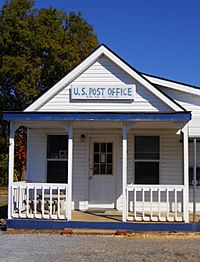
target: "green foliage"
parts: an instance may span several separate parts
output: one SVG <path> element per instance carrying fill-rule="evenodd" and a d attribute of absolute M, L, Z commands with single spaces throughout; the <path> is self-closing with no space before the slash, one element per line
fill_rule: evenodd
<path fill-rule="evenodd" d="M 97 37 L 94 33 L 92 26 L 87 23 L 82 17 L 80 13 L 76 14 L 72 12 L 68 14 L 51 7 L 38 10 L 34 9 L 34 1 L 28 0 L 12 0 L 6 2 L 0 11 L 0 105 L 0 109 L 1 113 L 0 118 L 0 137 L 6 141 L 0 141 L 0 147 L 1 161 L 7 161 L 4 157 L 7 153 L 7 126 L 2 119 L 2 111 L 13 111 L 22 110 L 34 100 L 37 96 L 42 94 L 68 73 L 97 47 L 98 43 Z M 2 167 L 0 167 L 0 176 L 8 170 L 2 172 Z"/>

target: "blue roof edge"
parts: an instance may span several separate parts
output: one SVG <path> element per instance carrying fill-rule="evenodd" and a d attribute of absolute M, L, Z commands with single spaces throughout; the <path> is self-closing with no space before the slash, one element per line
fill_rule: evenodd
<path fill-rule="evenodd" d="M 106 112 L 98 113 L 80 112 L 76 113 L 60 112 L 4 112 L 3 116 L 4 120 L 11 121 L 60 121 L 64 120 L 69 121 L 138 121 L 187 121 L 191 120 L 191 112 L 179 112 L 165 113 L 147 112 L 135 113 L 137 112 L 132 113 L 128 112 L 129 113 L 118 113 Z"/>

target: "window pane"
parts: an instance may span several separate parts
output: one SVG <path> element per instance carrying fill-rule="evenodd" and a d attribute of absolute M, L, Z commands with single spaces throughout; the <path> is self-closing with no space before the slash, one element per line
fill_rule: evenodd
<path fill-rule="evenodd" d="M 101 143 L 101 152 L 106 152 L 106 143 Z"/>
<path fill-rule="evenodd" d="M 107 151 L 108 153 L 112 153 L 112 143 L 107 143 Z"/>
<path fill-rule="evenodd" d="M 135 139 L 135 159 L 159 159 L 159 137 L 157 136 L 136 136 Z"/>
<path fill-rule="evenodd" d="M 100 154 L 100 162 L 102 163 L 106 163 L 106 154 Z"/>
<path fill-rule="evenodd" d="M 99 143 L 94 143 L 94 152 L 97 152 L 98 154 L 99 150 Z"/>
<path fill-rule="evenodd" d="M 68 167 L 67 169 L 67 161 L 47 161 L 47 182 L 50 183 L 65 183 L 69 182 L 67 180 Z"/>
<path fill-rule="evenodd" d="M 100 167 L 101 170 L 100 171 L 101 174 L 106 174 L 106 165 L 105 164 L 101 164 Z"/>
<path fill-rule="evenodd" d="M 138 184 L 159 184 L 159 163 L 157 162 L 135 162 L 135 183 Z"/>
<path fill-rule="evenodd" d="M 107 164 L 107 174 L 112 174 L 112 164 Z"/>
<path fill-rule="evenodd" d="M 107 154 L 107 163 L 112 163 L 112 154 Z"/>
<path fill-rule="evenodd" d="M 68 142 L 68 137 L 64 135 L 48 135 L 47 138 L 47 158 L 50 159 L 54 158 L 55 159 L 63 158 L 67 158 Z"/>
<path fill-rule="evenodd" d="M 99 163 L 99 154 L 94 154 L 94 163 Z"/>

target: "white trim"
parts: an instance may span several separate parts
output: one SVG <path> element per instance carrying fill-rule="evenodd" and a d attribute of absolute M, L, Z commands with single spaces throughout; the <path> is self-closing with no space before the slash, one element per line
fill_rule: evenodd
<path fill-rule="evenodd" d="M 200 96 L 200 86 L 199 89 L 179 83 L 178 83 L 168 80 L 161 79 L 156 77 L 143 74 L 144 77 L 154 84 L 161 85 L 161 86 L 176 90 L 191 94 Z"/>
<path fill-rule="evenodd" d="M 140 75 L 109 50 L 104 46 L 102 45 L 74 69 L 50 89 L 38 99 L 27 108 L 23 111 L 26 111 L 24 112 L 37 110 L 48 101 L 64 88 L 64 87 L 68 85 L 92 64 L 102 55 L 104 55 L 107 57 L 123 70 L 144 86 L 156 96 L 171 108 L 175 111 L 183 111 L 183 109 L 174 102 L 171 100 L 157 89 L 143 77 Z"/>
<path fill-rule="evenodd" d="M 10 125 L 10 129 L 9 144 L 9 176 L 8 180 L 9 180 L 9 194 L 8 200 L 9 198 L 8 205 L 8 219 L 11 219 L 12 215 L 11 205 L 12 201 L 12 197 L 11 186 L 13 182 L 14 168 L 14 136 L 15 132 L 14 127 L 11 121 Z"/>
<path fill-rule="evenodd" d="M 68 221 L 70 221 L 72 217 L 72 182 L 73 164 L 73 128 L 72 124 L 69 124 L 68 131 L 68 201 L 67 205 L 68 205 L 67 211 L 68 209 L 67 215 Z"/>
<path fill-rule="evenodd" d="M 183 202 L 184 216 L 184 220 L 187 224 L 189 221 L 189 211 L 188 207 L 189 199 L 189 163 L 189 156 L 188 139 L 188 124 L 186 124 L 182 130 L 183 134 L 183 167 L 184 185 L 185 189 Z"/>
<path fill-rule="evenodd" d="M 11 120 L 10 125 L 9 143 L 9 157 L 8 174 L 8 219 L 11 219 L 12 217 L 12 184 L 14 181 L 14 153 L 15 143 L 14 139 L 15 135 L 15 131 L 19 128 L 19 125 L 17 125 L 13 122 Z"/>
<path fill-rule="evenodd" d="M 122 135 L 122 221 L 125 222 L 128 214 L 127 205 L 127 196 L 126 192 L 127 182 L 127 123 L 125 123 L 123 124 Z"/>

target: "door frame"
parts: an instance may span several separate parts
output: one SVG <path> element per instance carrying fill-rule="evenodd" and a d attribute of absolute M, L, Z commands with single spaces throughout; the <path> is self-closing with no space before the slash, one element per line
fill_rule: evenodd
<path fill-rule="evenodd" d="M 118 135 L 114 134 L 115 135 L 107 134 L 97 134 L 93 135 L 90 135 L 88 141 L 89 139 L 88 148 L 89 157 L 88 166 L 88 208 L 103 208 L 101 209 L 110 208 L 116 208 L 117 204 L 117 190 L 118 170 L 118 162 L 119 158 L 118 147 L 119 147 L 118 142 Z M 112 175 L 114 179 L 113 195 L 114 199 L 114 206 L 110 207 L 105 205 L 106 204 L 90 204 L 91 198 L 91 193 L 90 188 L 91 190 L 91 185 L 90 180 L 91 182 L 90 176 L 91 178 L 91 173 L 93 170 L 93 145 L 95 142 L 104 143 L 102 142 L 109 143 L 113 143 L 113 170 L 114 174 Z"/>

